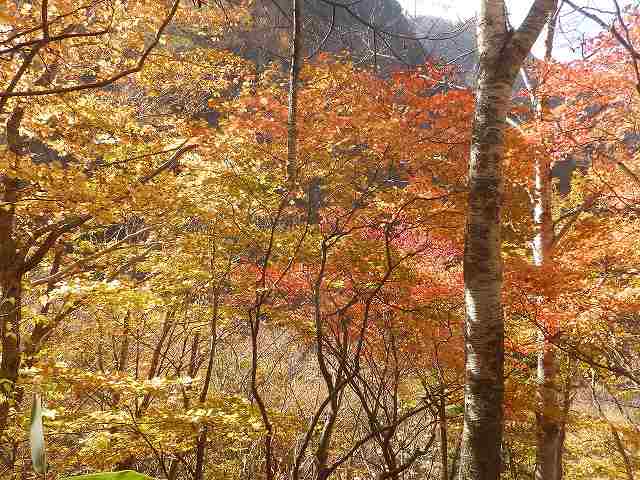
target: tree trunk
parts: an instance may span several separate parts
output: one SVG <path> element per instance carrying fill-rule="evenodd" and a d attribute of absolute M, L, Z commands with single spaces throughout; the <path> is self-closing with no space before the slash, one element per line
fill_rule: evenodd
<path fill-rule="evenodd" d="M 0 268 L 0 287 L 1 291 L 0 304 L 0 337 L 2 345 L 2 358 L 0 366 L 0 436 L 7 426 L 10 407 L 16 400 L 18 375 L 21 362 L 20 339 L 22 275 L 13 268 L 5 269 L 3 264 Z M 4 265 L 4 261 L 13 257 L 6 257 L 0 252 Z"/>
<path fill-rule="evenodd" d="M 196 464 L 194 474 L 193 476 L 194 480 L 203 480 L 204 466 L 205 451 L 207 436 L 207 427 L 203 426 L 199 434 L 197 439 L 196 452 Z"/>
<path fill-rule="evenodd" d="M 118 371 L 123 374 L 127 374 L 126 373 L 128 366 L 129 355 L 130 351 L 129 347 L 130 343 L 130 322 L 131 314 L 129 310 L 128 309 L 123 320 L 123 333 L 120 347 L 120 351 L 118 357 Z"/>
<path fill-rule="evenodd" d="M 476 112 L 473 129 L 473 140 L 470 167 L 470 188 L 464 259 L 465 299 L 466 310 L 465 325 L 465 409 L 460 471 L 460 479 L 494 480 L 499 478 L 503 414 L 502 410 L 504 386 L 503 372 L 504 352 L 504 326 L 501 299 L 502 276 L 500 217 L 503 146 L 503 125 L 511 89 L 511 84 L 481 77 L 478 88 Z"/>
<path fill-rule="evenodd" d="M 147 375 L 147 379 L 150 380 L 157 376 L 160 365 L 160 361 L 163 347 L 174 323 L 175 319 L 175 310 L 172 308 L 165 312 L 164 320 L 161 334 L 153 352 Z M 136 417 L 140 417 L 145 413 L 151 402 L 153 397 L 151 393 L 146 393 L 136 413 Z"/>
<path fill-rule="evenodd" d="M 592 400 L 594 405 L 597 409 L 601 418 L 608 424 L 617 449 L 624 463 L 626 472 L 627 480 L 634 480 L 634 476 L 632 463 L 625 448 L 624 443 L 616 427 L 609 419 L 606 415 L 598 398 L 594 385 L 592 383 L 591 388 Z"/>
<path fill-rule="evenodd" d="M 562 451 L 563 436 L 564 431 L 562 413 L 558 403 L 558 388 L 556 383 L 557 373 L 555 354 L 552 347 L 546 340 L 542 333 L 540 341 L 540 350 L 538 354 L 538 404 L 536 414 L 536 453 L 535 480 L 560 480 L 562 473 L 562 461 L 560 455 Z"/>
<path fill-rule="evenodd" d="M 128 309 L 123 319 L 123 331 L 119 351 L 115 358 L 116 369 L 121 375 L 125 376 L 128 365 L 130 340 L 130 321 L 131 313 Z M 111 402 L 113 407 L 117 407 L 120 403 L 121 397 L 120 393 L 115 390 L 112 394 L 112 400 Z M 115 350 L 115 344 L 114 346 L 114 352 Z"/>
<path fill-rule="evenodd" d="M 260 412 L 265 432 L 264 440 L 265 480 L 273 480 L 275 477 L 273 466 L 273 451 L 274 429 L 269 417 L 269 413 L 262 397 L 259 391 L 258 378 L 258 345 L 261 323 L 261 313 L 258 307 L 253 311 L 249 310 L 249 323 L 251 334 L 251 359 L 250 382 L 252 401 L 255 401 Z"/>
<path fill-rule="evenodd" d="M 192 343 L 188 370 L 187 372 L 189 377 L 194 378 L 198 371 L 200 363 L 199 360 L 200 354 L 200 350 L 199 346 L 200 342 L 200 332 L 199 330 L 195 332 Z"/>
<path fill-rule="evenodd" d="M 498 480 L 501 470 L 501 449 L 503 420 L 504 370 L 504 323 L 501 299 L 502 281 L 501 237 L 502 169 L 506 116 L 516 75 L 551 12 L 555 12 L 556 0 L 536 0 L 519 29 L 515 31 L 508 30 L 505 0 L 482 0 L 477 24 L 479 57 L 480 57 L 469 171 L 469 194 L 465 240 L 464 267 L 466 316 L 465 321 L 465 411 L 459 475 L 460 480 Z"/>
<path fill-rule="evenodd" d="M 4 191 L 2 200 L 4 205 L 0 210 L 0 341 L 2 345 L 2 356 L 0 364 L 0 437 L 7 427 L 9 411 L 12 403 L 16 401 L 16 386 L 21 360 L 20 341 L 23 259 L 20 255 L 15 233 L 15 206 L 19 198 L 19 189 L 18 180 L 6 174 L 0 174 L 0 182 Z M 19 128 L 24 112 L 21 108 L 16 108 L 7 122 L 7 143 L 11 152 L 15 154 L 17 163 L 22 153 L 19 134 Z"/>
<path fill-rule="evenodd" d="M 441 464 L 441 480 L 449 480 L 448 465 L 448 429 L 446 411 L 446 390 L 444 384 L 444 378 L 441 377 L 442 386 L 439 407 L 439 421 Z"/>
<path fill-rule="evenodd" d="M 564 420 L 558 398 L 557 371 L 557 362 L 553 345 L 548 342 L 546 332 L 541 329 L 538 341 L 539 345 L 537 366 L 538 398 L 536 416 L 536 462 L 534 478 L 538 480 L 560 480 L 562 473 L 562 457 L 564 434 Z M 533 258 L 535 266 L 544 267 L 552 260 L 552 251 L 554 240 L 554 231 L 552 215 L 552 206 L 551 163 L 548 155 L 538 155 L 535 160 L 534 224 L 536 232 L 533 243 Z M 552 61 L 552 55 L 556 16 L 549 20 L 545 42 L 545 61 Z M 547 106 L 547 98 L 537 98 L 532 94 L 532 102 L 535 116 L 539 122 L 543 122 Z"/>
<path fill-rule="evenodd" d="M 217 339 L 217 327 L 218 305 L 219 298 L 217 290 L 214 290 L 213 299 L 213 311 L 210 323 L 209 357 L 204 382 L 200 393 L 199 400 L 201 405 L 205 403 L 211 382 L 216 355 Z M 197 439 L 196 458 L 196 466 L 194 476 L 194 480 L 202 480 L 204 472 L 204 462 L 206 450 L 207 432 L 206 424 L 202 429 Z"/>
<path fill-rule="evenodd" d="M 627 453 L 623 442 L 616 428 L 610 423 L 610 428 L 615 441 L 616 447 L 622 458 L 625 466 L 626 476 L 627 474 L 627 480 L 634 480 L 633 465 L 632 467 L 631 461 Z"/>
<path fill-rule="evenodd" d="M 176 480 L 177 477 L 179 472 L 179 462 L 177 459 L 173 459 L 171 463 L 170 469 L 167 478 L 167 480 Z"/>
<path fill-rule="evenodd" d="M 297 159 L 297 141 L 298 133 L 297 122 L 298 100 L 298 89 L 299 75 L 302 64 L 302 0 L 292 0 L 292 20 L 291 45 L 288 100 L 287 141 L 287 161 L 286 170 L 288 184 L 293 185 L 297 179 L 298 164 Z"/>
<path fill-rule="evenodd" d="M 317 470 L 317 480 L 327 480 L 331 474 L 331 470 L 328 463 L 331 442 L 339 409 L 339 400 L 337 397 L 337 393 L 335 391 L 330 393 L 331 399 L 324 425 L 320 435 L 319 444 L 315 455 L 315 459 Z"/>

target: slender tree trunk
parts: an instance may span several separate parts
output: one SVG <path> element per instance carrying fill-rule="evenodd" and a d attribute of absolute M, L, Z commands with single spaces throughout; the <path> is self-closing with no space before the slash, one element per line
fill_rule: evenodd
<path fill-rule="evenodd" d="M 130 327 L 131 313 L 128 309 L 123 319 L 123 334 L 120 346 L 120 350 L 117 360 L 117 370 L 122 375 L 126 375 L 129 362 L 130 348 L 130 340 L 131 334 Z M 136 460 L 133 455 L 129 455 L 116 463 L 115 470 L 117 471 L 132 469 Z M 114 392 L 112 399 L 112 403 L 115 408 L 120 404 L 121 397 L 119 392 Z"/>
<path fill-rule="evenodd" d="M 536 455 L 535 480 L 559 480 L 562 475 L 562 461 L 561 457 L 564 427 L 564 420 L 562 416 L 562 410 L 558 403 L 558 395 L 556 358 L 552 346 L 545 340 L 543 333 L 539 342 L 540 348 L 538 355 L 538 405 L 536 413 Z"/>
<path fill-rule="evenodd" d="M 123 332 L 118 359 L 118 371 L 123 374 L 125 374 L 128 367 L 128 363 L 130 351 L 130 322 L 131 314 L 128 310 L 123 320 Z"/>
<path fill-rule="evenodd" d="M 206 400 L 211 380 L 216 357 L 217 335 L 218 298 L 218 293 L 214 290 L 213 307 L 213 311 L 210 323 L 210 333 L 209 356 L 204 383 L 199 398 L 200 404 L 203 404 Z M 207 427 L 204 425 L 197 439 L 196 458 L 196 464 L 194 480 L 202 480 L 204 471 L 204 459 L 206 450 L 207 432 Z"/>
<path fill-rule="evenodd" d="M 534 479 L 539 480 L 560 480 L 562 473 L 562 461 L 561 454 L 563 450 L 564 430 L 565 419 L 558 398 L 559 387 L 557 383 L 558 370 L 556 356 L 553 345 L 547 340 L 546 332 L 540 330 L 538 342 L 537 383 L 538 383 L 536 421 L 536 462 Z M 537 231 L 534 241 L 534 264 L 541 267 L 547 264 L 551 258 L 551 248 L 553 240 L 553 225 L 551 215 L 551 173 L 548 159 L 538 158 L 536 162 L 536 203 L 534 207 L 534 221 Z"/>
<path fill-rule="evenodd" d="M 172 460 L 168 476 L 167 475 L 167 480 L 176 480 L 177 477 L 179 472 L 179 462 L 177 459 L 173 459 L 175 460 Z"/>
<path fill-rule="evenodd" d="M 394 430 L 390 430 L 383 434 L 383 439 L 382 446 L 383 454 L 387 468 L 387 472 L 384 472 L 379 476 L 384 479 L 395 480 L 400 480 L 400 474 L 398 471 L 398 467 L 395 453 L 391 444 L 392 439 L 394 434 Z"/>
<path fill-rule="evenodd" d="M 160 337 L 154 349 L 147 374 L 147 379 L 150 380 L 157 376 L 160 365 L 160 361 L 163 347 L 174 323 L 175 315 L 175 310 L 171 309 L 165 312 L 162 330 Z M 139 417 L 143 415 L 151 403 L 153 397 L 151 393 L 146 393 L 136 413 L 137 417 Z"/>
<path fill-rule="evenodd" d="M 23 353 L 23 359 L 24 363 L 27 367 L 31 367 L 35 364 L 37 355 L 40 351 L 45 341 L 62 320 L 70 313 L 77 308 L 72 307 L 67 310 L 59 313 L 52 319 L 46 322 L 36 322 L 33 327 L 30 337 L 26 340 Z M 59 271 L 63 250 L 62 246 L 57 246 L 49 275 L 51 276 Z M 46 315 L 50 312 L 51 302 L 47 300 L 40 310 L 40 315 Z M 46 290 L 47 296 L 54 288 L 56 284 L 48 282 Z"/>
<path fill-rule="evenodd" d="M 302 54 L 303 50 L 302 37 L 302 0 L 292 0 L 292 19 L 293 23 L 290 42 L 291 46 L 289 80 L 288 107 L 287 132 L 287 161 L 286 170 L 288 184 L 293 185 L 297 179 L 298 166 L 297 157 L 297 149 L 298 127 L 297 123 L 298 101 L 298 91 L 299 75 L 302 64 Z"/>
<path fill-rule="evenodd" d="M 627 475 L 627 480 L 634 480 L 633 467 L 627 452 L 624 446 L 624 443 L 621 438 L 617 430 L 613 424 L 610 424 L 611 431 L 616 445 L 616 447 L 622 458 L 625 466 L 625 470 Z"/>
<path fill-rule="evenodd" d="M 316 331 L 316 359 L 330 399 L 323 427 L 315 454 L 315 464 L 317 471 L 317 480 L 326 480 L 331 474 L 328 462 L 332 439 L 341 403 L 341 392 L 338 387 L 343 381 L 341 366 L 334 375 L 330 372 L 324 349 L 325 339 L 324 327 L 321 306 L 321 288 L 324 277 L 327 255 L 326 243 L 322 242 L 322 257 L 320 269 L 313 290 L 314 316 Z M 342 321 L 343 343 L 340 348 L 343 358 L 347 359 L 347 347 L 348 343 L 347 324 Z"/>
<path fill-rule="evenodd" d="M 148 371 L 147 378 L 150 380 L 157 376 L 163 347 L 167 337 L 168 336 L 175 318 L 175 311 L 172 309 L 166 311 L 160 338 L 154 349 Z"/>
<path fill-rule="evenodd" d="M 537 380 L 538 384 L 536 420 L 536 462 L 534 478 L 538 480 L 560 480 L 562 473 L 562 457 L 564 434 L 564 420 L 558 396 L 559 388 L 557 382 L 558 367 L 554 347 L 548 342 L 546 332 L 541 329 L 538 341 L 539 345 L 537 369 Z M 536 233 L 533 242 L 533 258 L 535 266 L 544 267 L 552 261 L 552 251 L 554 240 L 554 231 L 552 213 L 551 161 L 548 155 L 538 155 L 535 160 L 534 223 Z M 548 23 L 545 45 L 545 61 L 552 61 L 552 56 L 556 17 L 554 16 Z M 548 106 L 547 98 L 537 98 L 532 94 L 532 102 L 535 116 L 539 122 L 543 121 Z"/>
<path fill-rule="evenodd" d="M 616 448 L 619 452 L 625 466 L 627 480 L 634 480 L 633 466 L 626 450 L 624 444 L 616 427 L 609 419 L 606 415 L 598 398 L 594 385 L 592 383 L 591 388 L 592 400 L 594 405 L 597 409 L 601 418 L 606 421 L 609 426 Z"/>
<path fill-rule="evenodd" d="M 213 310 L 210 322 L 209 356 L 205 376 L 205 378 L 199 399 L 200 403 L 205 403 L 211 382 L 216 358 L 217 338 L 217 324 L 219 305 L 219 299 L 218 292 L 214 290 L 213 301 Z"/>
<path fill-rule="evenodd" d="M 269 413 L 262 397 L 259 391 L 258 378 L 258 345 L 261 322 L 261 315 L 260 308 L 257 308 L 253 311 L 249 310 L 249 322 L 251 333 L 251 360 L 250 385 L 252 398 L 256 403 L 260 412 L 265 431 L 264 442 L 265 476 L 265 480 L 273 480 L 275 476 L 273 466 L 273 442 L 274 438 L 273 427 L 269 417 Z"/>
<path fill-rule="evenodd" d="M 97 363 L 98 369 L 101 373 L 105 374 L 104 359 L 104 347 L 103 338 L 101 334 L 97 340 L 98 344 L 97 345 Z"/>
<path fill-rule="evenodd" d="M 446 390 L 444 384 L 444 378 L 441 378 L 442 385 L 439 406 L 439 422 L 440 442 L 441 464 L 441 480 L 449 480 L 448 465 L 448 429 L 446 413 Z"/>
<path fill-rule="evenodd" d="M 123 332 L 119 352 L 116 359 L 116 368 L 119 373 L 123 375 L 126 373 L 128 366 L 130 339 L 130 318 L 131 314 L 128 309 L 123 319 Z M 112 406 L 117 406 L 120 402 L 121 397 L 119 392 L 114 392 L 112 398 Z"/>
<path fill-rule="evenodd" d="M 204 471 L 204 464 L 205 450 L 207 435 L 207 427 L 203 426 L 197 439 L 196 452 L 196 464 L 193 476 L 194 480 L 202 480 Z"/>
<path fill-rule="evenodd" d="M 482 0 L 477 25 L 478 36 L 479 68 L 469 170 L 469 190 L 464 259 L 465 303 L 466 307 L 465 330 L 465 413 L 459 476 L 461 480 L 498 480 L 501 470 L 501 451 L 503 422 L 504 370 L 504 323 L 501 299 L 502 281 L 501 237 L 502 169 L 506 116 L 516 75 L 551 12 L 555 11 L 557 0 L 536 0 L 519 29 L 514 32 L 507 27 L 505 0 Z"/>
<path fill-rule="evenodd" d="M 316 451 L 315 459 L 317 470 L 317 480 L 326 480 L 330 477 L 331 471 L 328 462 L 331 442 L 339 410 L 339 401 L 338 394 L 335 390 L 330 393 L 331 399 L 324 425 L 320 436 L 319 445 Z"/>
<path fill-rule="evenodd" d="M 188 370 L 187 372 L 189 377 L 194 378 L 199 368 L 199 361 L 200 351 L 199 347 L 200 339 L 200 332 L 196 331 L 195 335 L 194 335 L 191 347 L 191 351 Z"/>

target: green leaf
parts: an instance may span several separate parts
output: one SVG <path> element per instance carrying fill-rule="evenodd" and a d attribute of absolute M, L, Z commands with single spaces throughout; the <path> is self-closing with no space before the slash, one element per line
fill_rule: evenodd
<path fill-rule="evenodd" d="M 457 404 L 453 405 L 448 405 L 446 408 L 446 414 L 452 416 L 459 415 L 463 413 L 464 413 L 464 405 L 460 404 Z"/>
<path fill-rule="evenodd" d="M 128 470 L 123 471 L 90 474 L 70 477 L 65 477 L 60 480 L 153 480 L 152 478 L 134 471 Z"/>
<path fill-rule="evenodd" d="M 31 453 L 32 463 L 34 471 L 40 474 L 45 474 L 47 465 L 46 452 L 42 414 L 43 412 L 41 398 L 39 393 L 34 393 L 31 415 L 30 436 Z"/>

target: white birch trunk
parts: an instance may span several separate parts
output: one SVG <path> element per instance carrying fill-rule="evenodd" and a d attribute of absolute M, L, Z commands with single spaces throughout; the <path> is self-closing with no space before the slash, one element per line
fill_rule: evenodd
<path fill-rule="evenodd" d="M 466 316 L 465 321 L 465 413 L 459 475 L 460 480 L 498 480 L 501 470 L 501 450 L 503 421 L 504 367 L 504 324 L 501 299 L 502 279 L 501 236 L 502 169 L 506 115 L 511 99 L 512 86 L 518 71 L 550 14 L 556 10 L 556 0 L 536 0 L 520 28 L 515 32 L 508 29 L 504 0 L 482 0 L 478 21 L 478 48 L 480 57 L 469 171 L 469 199 L 465 242 L 464 267 Z"/>
<path fill-rule="evenodd" d="M 562 456 L 564 437 L 564 419 L 562 413 L 562 409 L 559 403 L 557 377 L 558 367 L 553 347 L 546 338 L 545 333 L 542 329 L 538 337 L 537 390 L 536 433 L 536 451 L 535 480 L 560 480 L 562 476 Z M 551 164 L 548 156 L 539 155 L 535 160 L 535 182 L 533 218 L 535 229 L 535 236 L 533 242 L 533 258 L 535 266 L 542 267 L 551 262 L 554 237 L 552 210 Z M 545 45 L 545 61 L 551 61 L 556 18 L 549 20 Z M 547 106 L 547 98 L 536 98 L 532 93 L 532 102 L 537 120 L 542 122 Z"/>
<path fill-rule="evenodd" d="M 536 453 L 535 480 L 560 480 L 562 476 L 562 460 L 561 455 L 564 437 L 564 421 L 558 399 L 557 370 L 557 363 L 553 347 L 546 338 L 545 333 L 541 330 L 539 334 L 539 345 L 537 371 L 537 383 L 536 438 Z M 533 252 L 535 266 L 545 266 L 551 259 L 551 250 L 553 242 L 553 227 L 551 213 L 551 176 L 549 160 L 539 156 L 536 160 L 535 170 L 536 178 L 536 186 L 534 212 L 534 221 L 536 229 Z"/>

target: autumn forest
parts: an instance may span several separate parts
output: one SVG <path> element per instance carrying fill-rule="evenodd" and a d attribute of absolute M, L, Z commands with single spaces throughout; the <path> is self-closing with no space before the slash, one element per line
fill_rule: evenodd
<path fill-rule="evenodd" d="M 431 1 L 402 2 L 381 0 L 5 0 L 0 3 L 0 479 L 5 480 L 499 480 L 640 480 L 640 3 L 617 0 L 476 0 L 455 20 L 427 14 Z M 571 22 L 589 27 L 567 54 L 558 52 Z"/>

